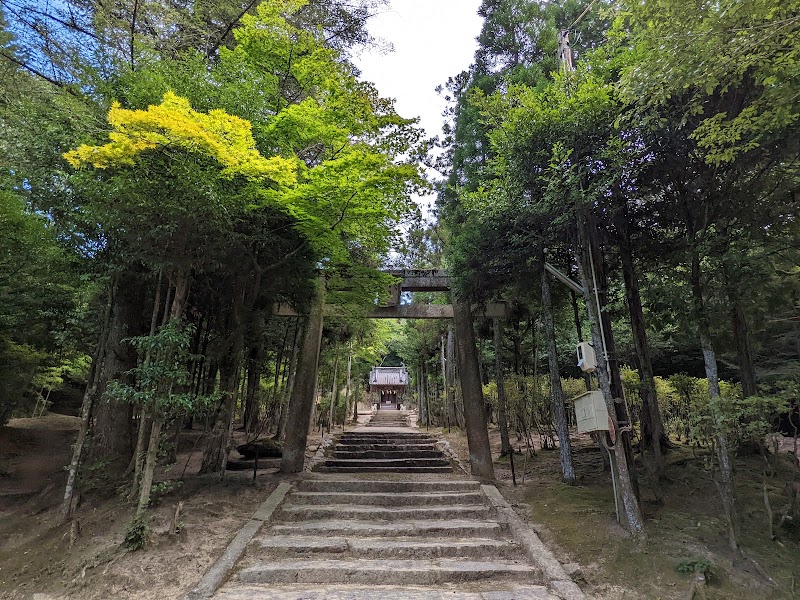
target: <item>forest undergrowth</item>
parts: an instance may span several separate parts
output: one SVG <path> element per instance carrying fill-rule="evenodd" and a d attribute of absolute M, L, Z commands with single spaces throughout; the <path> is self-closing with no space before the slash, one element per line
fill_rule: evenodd
<path fill-rule="evenodd" d="M 657 488 L 640 453 L 635 458 L 647 535 L 646 540 L 636 541 L 616 522 L 611 478 L 599 447 L 586 436 L 574 436 L 572 441 L 577 482 L 573 487 L 560 481 L 557 450 L 537 450 L 536 455 L 525 461 L 525 444 L 517 445 L 521 453 L 514 456 L 517 486 L 513 486 L 509 457 L 500 458 L 494 467 L 503 493 L 559 558 L 586 592 L 597 598 L 727 599 L 796 598 L 800 568 L 800 531 L 795 525 L 772 539 L 768 522 L 788 501 L 787 490 L 799 487 L 797 461 L 793 466 L 791 438 L 783 438 L 778 456 L 743 455 L 735 457 L 737 530 L 742 552 L 731 552 L 726 541 L 726 526 L 722 518 L 719 496 L 708 468 L 708 449 L 695 449 L 680 443 L 666 453 L 663 476 Z M 770 489 L 770 505 L 774 515 L 769 515 L 764 500 L 765 481 Z M 499 431 L 490 436 L 499 453 Z"/>

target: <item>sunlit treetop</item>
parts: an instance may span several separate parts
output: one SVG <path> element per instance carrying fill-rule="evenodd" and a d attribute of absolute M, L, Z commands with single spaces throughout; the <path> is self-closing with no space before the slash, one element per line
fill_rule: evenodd
<path fill-rule="evenodd" d="M 101 169 L 135 165 L 136 159 L 142 153 L 161 149 L 176 148 L 213 157 L 223 167 L 220 174 L 224 177 L 242 176 L 254 180 L 269 181 L 281 186 L 292 186 L 296 181 L 297 160 L 276 156 L 265 159 L 256 148 L 250 122 L 219 109 L 211 110 L 206 114 L 193 110 L 187 100 L 167 91 L 160 105 L 151 105 L 145 110 L 126 110 L 115 102 L 108 113 L 108 121 L 112 127 L 107 144 L 100 146 L 83 145 L 65 154 L 65 159 L 75 168 L 90 166 Z"/>

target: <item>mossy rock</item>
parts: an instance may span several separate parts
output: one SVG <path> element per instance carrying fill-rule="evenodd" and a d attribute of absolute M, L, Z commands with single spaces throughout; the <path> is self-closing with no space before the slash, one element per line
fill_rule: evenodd
<path fill-rule="evenodd" d="M 237 450 L 245 459 L 252 460 L 256 458 L 278 458 L 282 457 L 282 445 L 278 442 L 269 438 L 262 438 L 237 446 Z"/>

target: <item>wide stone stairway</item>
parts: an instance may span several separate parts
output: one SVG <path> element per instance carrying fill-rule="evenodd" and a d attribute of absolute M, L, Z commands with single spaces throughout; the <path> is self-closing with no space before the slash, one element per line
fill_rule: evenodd
<path fill-rule="evenodd" d="M 523 549 L 510 539 L 506 525 L 494 513 L 478 482 L 443 479 L 431 481 L 402 481 L 363 479 L 343 479 L 339 476 L 316 475 L 299 483 L 278 511 L 272 524 L 251 542 L 235 574 L 215 596 L 219 600 L 272 599 L 307 600 L 379 598 L 383 600 L 418 599 L 558 599 L 543 584 L 540 570 L 529 562 Z"/>
<path fill-rule="evenodd" d="M 218 600 L 339 600 L 350 599 L 411 600 L 434 599 L 475 600 L 575 600 L 584 597 L 537 538 L 519 519 L 494 488 L 453 473 L 450 463 L 435 447 L 437 440 L 412 428 L 377 430 L 363 427 L 340 436 L 323 468 L 329 473 L 306 473 L 294 483 L 270 517 L 253 526 L 254 537 L 225 577 L 226 583 L 212 596 Z M 536 553 L 539 545 L 543 552 L 541 561 Z M 423 461 L 421 466 L 406 461 Z M 535 540 L 533 547 L 525 536 Z"/>
<path fill-rule="evenodd" d="M 323 463 L 315 469 L 322 472 L 363 473 L 389 472 L 396 473 L 449 473 L 454 471 L 450 461 L 437 446 L 437 440 L 431 436 L 406 427 L 399 429 L 384 425 L 379 430 L 377 426 L 370 430 L 364 428 L 339 435 Z M 372 419 L 378 418 L 378 422 L 388 422 L 388 418 L 380 419 L 380 410 Z M 391 411 L 397 413 L 401 411 Z"/>

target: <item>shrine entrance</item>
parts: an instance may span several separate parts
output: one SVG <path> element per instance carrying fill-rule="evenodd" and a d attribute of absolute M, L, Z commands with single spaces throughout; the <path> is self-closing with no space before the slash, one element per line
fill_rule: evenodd
<path fill-rule="evenodd" d="M 478 375 L 478 361 L 473 326 L 473 315 L 488 318 L 506 318 L 506 306 L 503 302 L 474 306 L 455 300 L 448 304 L 414 303 L 406 293 L 423 292 L 451 292 L 450 280 L 446 271 L 439 269 L 407 269 L 385 271 L 400 280 L 389 289 L 389 300 L 382 306 L 377 305 L 365 318 L 396 319 L 453 319 L 457 349 L 455 358 L 458 365 L 464 405 L 464 416 L 470 451 L 473 475 L 489 480 L 493 479 L 493 474 L 482 388 Z M 338 306 L 325 303 L 326 292 L 324 278 L 317 281 L 316 300 L 308 315 L 296 372 L 296 380 L 289 402 L 284 450 L 281 471 L 285 473 L 300 473 L 304 469 L 308 433 L 313 405 L 324 317 L 334 317 L 341 313 Z M 409 378 L 406 371 L 404 387 L 379 385 L 379 407 L 398 409 Z M 275 308 L 274 316 L 295 317 L 299 314 L 291 306 L 281 305 Z"/>
<path fill-rule="evenodd" d="M 370 374 L 368 391 L 375 394 L 377 410 L 390 409 L 400 410 L 403 397 L 408 388 L 409 380 L 409 375 L 405 366 L 399 367 L 373 367 Z"/>

